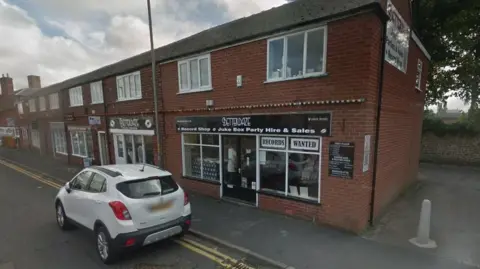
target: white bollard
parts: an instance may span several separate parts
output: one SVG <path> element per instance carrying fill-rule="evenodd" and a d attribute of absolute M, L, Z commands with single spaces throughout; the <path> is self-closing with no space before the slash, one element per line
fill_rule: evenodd
<path fill-rule="evenodd" d="M 426 199 L 422 202 L 422 206 L 420 214 L 420 218 L 418 226 L 417 237 L 413 238 L 409 240 L 412 244 L 422 248 L 436 248 L 437 246 L 436 242 L 430 239 L 430 228 L 431 206 L 431 200 Z"/>

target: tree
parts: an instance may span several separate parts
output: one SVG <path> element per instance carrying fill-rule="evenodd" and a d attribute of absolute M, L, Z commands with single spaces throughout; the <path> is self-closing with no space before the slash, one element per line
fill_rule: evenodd
<path fill-rule="evenodd" d="M 427 104 L 435 104 L 451 96 L 456 96 L 471 104 L 471 111 L 478 109 L 480 88 L 480 0 L 415 0 L 413 8 L 414 20 L 414 27 L 418 32 L 425 46 L 432 56 L 431 67 L 429 74 L 427 94 Z"/>

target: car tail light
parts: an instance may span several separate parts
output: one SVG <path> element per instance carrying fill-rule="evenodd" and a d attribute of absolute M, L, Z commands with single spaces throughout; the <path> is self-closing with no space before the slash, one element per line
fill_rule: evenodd
<path fill-rule="evenodd" d="M 184 205 L 190 204 L 189 203 L 189 199 L 188 195 L 184 190 Z"/>
<path fill-rule="evenodd" d="M 109 205 L 112 209 L 117 219 L 122 220 L 131 220 L 131 216 L 127 208 L 122 202 L 118 201 L 113 201 L 109 203 Z"/>

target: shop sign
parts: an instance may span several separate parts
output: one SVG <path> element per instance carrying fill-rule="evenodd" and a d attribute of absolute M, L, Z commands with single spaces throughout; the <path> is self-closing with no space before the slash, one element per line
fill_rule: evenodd
<path fill-rule="evenodd" d="M 387 23 L 387 31 L 385 53 L 385 60 L 392 65 L 406 74 L 409 48 L 410 34 L 410 30 L 409 26 L 402 17 L 390 0 L 388 0 L 387 5 L 387 13 L 390 19 Z"/>
<path fill-rule="evenodd" d="M 290 141 L 290 148 L 293 150 L 301 150 L 318 151 L 319 149 L 319 140 L 317 139 L 305 139 L 295 138 L 291 138 Z"/>
<path fill-rule="evenodd" d="M 113 129 L 119 129 L 138 130 L 152 130 L 154 126 L 152 118 L 148 117 L 144 117 L 146 118 L 112 118 L 110 121 L 110 128 Z"/>
<path fill-rule="evenodd" d="M 261 147 L 264 148 L 270 148 L 281 149 L 285 149 L 286 145 L 286 139 L 281 137 L 261 137 Z"/>
<path fill-rule="evenodd" d="M 206 116 L 176 117 L 176 127 L 178 132 L 225 133 L 250 134 L 263 134 L 304 135 L 329 136 L 331 131 L 331 113 L 326 112 L 322 113 L 289 114 L 251 115 L 227 116 L 218 116 L 210 117 Z"/>
<path fill-rule="evenodd" d="M 64 121 L 74 121 L 75 119 L 74 113 L 68 113 L 64 115 Z"/>
<path fill-rule="evenodd" d="M 329 148 L 329 161 L 328 172 L 329 176 L 342 178 L 349 179 L 353 179 L 354 155 L 354 143 L 350 142 L 331 142 Z"/>
<path fill-rule="evenodd" d="M 88 119 L 89 125 L 100 125 L 101 123 L 101 117 L 99 116 L 89 116 Z"/>

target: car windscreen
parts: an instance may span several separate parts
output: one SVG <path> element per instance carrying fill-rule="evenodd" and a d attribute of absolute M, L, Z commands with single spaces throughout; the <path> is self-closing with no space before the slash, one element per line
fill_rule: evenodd
<path fill-rule="evenodd" d="M 178 186 L 171 176 L 165 176 L 161 177 L 152 177 L 144 179 L 129 181 L 122 182 L 117 184 L 117 190 L 127 197 L 135 199 L 147 198 L 172 193 L 178 190 Z"/>

